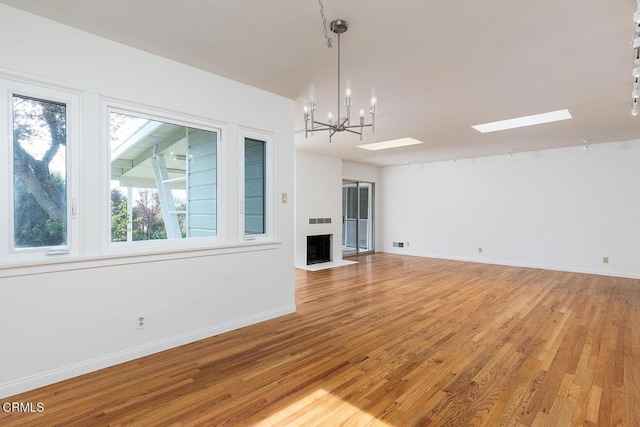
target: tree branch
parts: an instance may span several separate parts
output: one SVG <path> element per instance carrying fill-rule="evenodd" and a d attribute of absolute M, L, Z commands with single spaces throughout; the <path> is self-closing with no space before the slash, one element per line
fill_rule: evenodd
<path fill-rule="evenodd" d="M 48 164 L 37 160 L 24 150 L 18 141 L 14 139 L 14 169 L 15 171 L 38 203 L 52 220 L 56 220 L 62 222 L 66 221 L 66 208 L 65 197 L 58 189 L 48 170 Z"/>

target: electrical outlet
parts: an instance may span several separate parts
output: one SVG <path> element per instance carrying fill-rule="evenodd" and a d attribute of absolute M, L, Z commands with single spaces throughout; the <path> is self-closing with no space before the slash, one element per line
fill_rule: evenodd
<path fill-rule="evenodd" d="M 481 247 L 478 248 L 478 253 L 483 253 L 483 248 Z"/>
<path fill-rule="evenodd" d="M 603 263 L 608 264 L 609 262 L 609 258 L 608 256 L 604 256 L 603 259 Z"/>
<path fill-rule="evenodd" d="M 405 247 L 409 247 L 410 245 L 410 243 L 409 242 L 405 242 Z"/>
<path fill-rule="evenodd" d="M 136 319 L 136 329 L 144 329 L 146 326 L 146 318 L 144 314 L 137 314 Z"/>
<path fill-rule="evenodd" d="M 398 242 L 398 247 L 402 248 L 403 246 L 404 248 L 404 242 Z"/>

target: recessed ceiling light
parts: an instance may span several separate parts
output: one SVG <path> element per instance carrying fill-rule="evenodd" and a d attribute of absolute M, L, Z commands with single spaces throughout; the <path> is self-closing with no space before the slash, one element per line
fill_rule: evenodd
<path fill-rule="evenodd" d="M 423 142 L 412 138 L 408 137 L 399 139 L 385 141 L 381 142 L 362 145 L 356 147 L 360 148 L 373 151 L 400 147 L 412 145 L 423 144 Z"/>
<path fill-rule="evenodd" d="M 539 114 L 521 117 L 477 125 L 471 127 L 482 133 L 486 133 L 503 130 L 528 126 L 552 122 L 564 120 L 573 118 L 567 109 L 566 109 Z"/>

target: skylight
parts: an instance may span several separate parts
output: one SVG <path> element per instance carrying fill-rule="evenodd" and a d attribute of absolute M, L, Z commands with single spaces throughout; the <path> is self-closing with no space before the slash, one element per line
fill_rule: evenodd
<path fill-rule="evenodd" d="M 360 148 L 373 151 L 394 148 L 412 145 L 423 144 L 423 142 L 412 138 L 408 137 L 399 139 L 385 141 L 381 142 L 362 145 L 358 145 L 357 147 Z"/>
<path fill-rule="evenodd" d="M 515 128 L 523 127 L 540 124 L 570 119 L 572 118 L 571 113 L 566 109 L 533 115 L 521 117 L 505 120 L 482 124 L 471 126 L 473 128 L 482 133 L 486 133 Z"/>

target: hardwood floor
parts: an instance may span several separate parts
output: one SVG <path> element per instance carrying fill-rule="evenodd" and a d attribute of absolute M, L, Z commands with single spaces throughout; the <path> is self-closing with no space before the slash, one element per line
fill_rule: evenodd
<path fill-rule="evenodd" d="M 155 425 L 277 425 L 500 426 L 640 426 L 640 280 L 389 255 L 379 254 L 360 257 L 358 264 L 316 272 L 296 270 L 296 313 L 9 398 L 0 401 L 43 402 L 45 413 L 23 414 L 0 413 L 0 425 L 38 426 Z"/>

